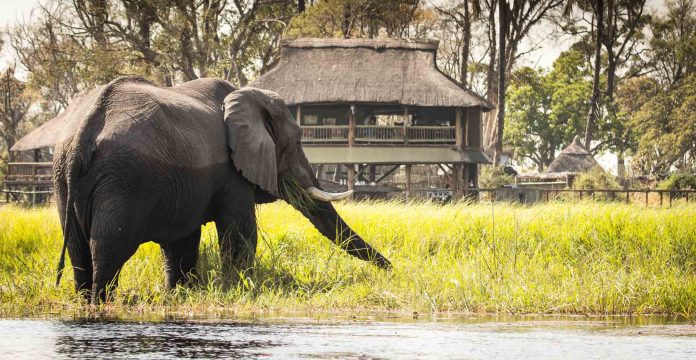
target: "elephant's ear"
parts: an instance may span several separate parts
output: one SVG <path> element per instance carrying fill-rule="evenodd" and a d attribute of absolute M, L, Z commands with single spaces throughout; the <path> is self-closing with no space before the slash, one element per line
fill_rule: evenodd
<path fill-rule="evenodd" d="M 235 166 L 245 178 L 270 194 L 278 197 L 276 150 L 274 139 L 270 134 L 268 129 L 272 126 L 269 122 L 270 115 L 268 108 L 270 100 L 266 100 L 261 90 L 250 88 L 244 88 L 236 91 L 227 96 L 224 101 L 225 111 L 224 116 L 227 132 L 227 140 L 231 153 L 231 157 Z"/>

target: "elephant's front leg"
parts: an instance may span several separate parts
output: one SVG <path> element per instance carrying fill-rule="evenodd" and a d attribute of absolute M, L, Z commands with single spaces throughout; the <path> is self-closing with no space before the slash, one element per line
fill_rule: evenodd
<path fill-rule="evenodd" d="M 178 285 L 182 285 L 186 284 L 196 275 L 195 271 L 198 257 L 201 232 L 200 227 L 194 232 L 183 238 L 170 243 L 160 244 L 165 260 L 166 280 L 168 289 L 173 289 Z"/>
<path fill-rule="evenodd" d="M 217 227 L 223 274 L 226 279 L 236 279 L 238 275 L 252 268 L 255 256 L 257 243 L 257 229 L 254 203 L 247 207 L 237 208 L 233 211 L 229 211 L 223 214 L 215 221 Z"/>

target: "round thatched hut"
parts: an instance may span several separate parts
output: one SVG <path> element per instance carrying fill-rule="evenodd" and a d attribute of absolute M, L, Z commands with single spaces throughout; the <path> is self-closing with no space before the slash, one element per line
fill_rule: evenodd
<path fill-rule="evenodd" d="M 575 136 L 574 140 L 570 145 L 563 149 L 553 162 L 549 166 L 546 171 L 546 173 L 570 173 L 574 174 L 587 172 L 595 168 L 601 168 L 590 152 L 585 148 L 579 136 Z"/>

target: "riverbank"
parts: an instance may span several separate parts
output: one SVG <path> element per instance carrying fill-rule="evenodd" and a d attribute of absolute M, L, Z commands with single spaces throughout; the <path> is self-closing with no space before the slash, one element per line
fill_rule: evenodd
<path fill-rule="evenodd" d="M 199 285 L 191 289 L 181 288 L 165 292 L 162 260 L 157 244 L 144 244 L 124 268 L 114 302 L 99 310 L 116 316 L 120 313 L 201 314 L 292 311 L 429 313 L 436 312 L 518 314 L 670 314 L 692 319 L 696 316 L 696 205 L 667 208 L 591 202 L 544 204 L 528 207 L 501 204 L 447 205 L 373 202 L 339 204 L 338 210 L 352 227 L 391 260 L 395 268 L 389 273 L 350 257 L 321 237 L 309 222 L 283 202 L 259 206 L 260 237 L 255 272 L 228 291 L 223 290 L 219 276 L 216 236 L 212 224 L 205 227 L 202 237 Z M 55 208 L 25 209 L 3 205 L 0 209 L 0 316 L 83 316 L 95 312 L 73 293 L 72 271 L 67 270 L 60 288 L 53 285 L 62 238 Z"/>

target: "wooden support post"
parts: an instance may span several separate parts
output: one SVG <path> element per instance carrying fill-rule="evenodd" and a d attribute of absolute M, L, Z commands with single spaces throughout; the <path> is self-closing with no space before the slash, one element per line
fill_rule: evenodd
<path fill-rule="evenodd" d="M 468 197 L 469 193 L 470 174 L 471 174 L 470 164 L 462 164 L 462 170 L 461 168 L 462 176 L 462 187 L 461 185 L 462 191 L 462 197 Z"/>
<path fill-rule="evenodd" d="M 355 105 L 350 105 L 349 125 L 348 142 L 349 146 L 353 146 L 355 142 L 356 122 L 356 117 L 354 113 L 355 111 Z"/>
<path fill-rule="evenodd" d="M 661 191 L 659 192 L 660 206 L 664 205 L 663 204 L 663 192 Z"/>
<path fill-rule="evenodd" d="M 412 165 L 410 164 L 406 164 L 405 167 L 405 174 L 406 178 L 405 187 L 405 193 L 407 198 L 411 198 L 411 175 Z"/>
<path fill-rule="evenodd" d="M 348 165 L 347 166 L 347 184 L 348 190 L 354 190 L 355 181 L 355 177 L 356 173 L 354 164 L 350 164 Z M 349 199 L 349 200 L 353 200 L 355 196 L 351 195 Z"/>
<path fill-rule="evenodd" d="M 672 202 L 673 194 L 671 190 L 669 193 L 669 207 L 673 206 L 672 205 Z"/>
<path fill-rule="evenodd" d="M 688 190 L 685 194 L 685 201 L 688 205 L 689 199 L 689 194 Z"/>
<path fill-rule="evenodd" d="M 340 178 L 341 173 L 340 175 L 341 164 L 337 164 L 336 163 L 333 177 L 333 181 L 335 182 L 338 182 Z"/>
<path fill-rule="evenodd" d="M 645 194 L 645 206 L 648 206 L 648 192 L 646 189 Z"/>
<path fill-rule="evenodd" d="M 630 195 L 629 191 L 626 191 L 626 202 L 627 204 L 630 203 Z"/>
<path fill-rule="evenodd" d="M 457 200 L 461 199 L 462 195 L 462 184 L 463 164 L 459 163 L 453 165 L 452 177 L 453 187 L 453 200 Z"/>
<path fill-rule="evenodd" d="M 462 121 L 462 108 L 455 108 L 455 143 L 458 150 L 462 150 L 464 146 L 464 129 Z"/>
<path fill-rule="evenodd" d="M 31 189 L 32 190 L 31 197 L 31 206 L 35 206 L 36 204 L 36 186 L 32 186 Z M 35 165 L 33 166 L 32 167 L 32 182 L 36 183 L 37 181 L 37 166 Z M 35 150 L 35 158 L 37 155 L 37 150 Z"/>
<path fill-rule="evenodd" d="M 301 105 L 299 104 L 297 105 L 296 114 L 296 121 L 297 125 L 301 125 L 301 120 L 302 116 Z"/>
<path fill-rule="evenodd" d="M 402 118 L 403 122 L 403 130 L 402 128 L 404 143 L 408 145 L 409 140 L 408 139 L 408 134 L 407 130 L 409 117 L 409 111 L 408 107 L 404 107 L 404 113 Z"/>

